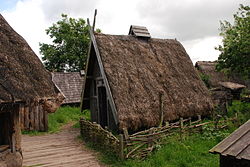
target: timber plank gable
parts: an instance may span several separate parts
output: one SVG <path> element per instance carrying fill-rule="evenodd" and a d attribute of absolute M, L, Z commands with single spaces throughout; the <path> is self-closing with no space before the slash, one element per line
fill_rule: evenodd
<path fill-rule="evenodd" d="M 87 86 L 89 89 L 91 85 L 88 85 L 90 81 L 91 80 L 96 83 L 94 85 L 97 89 L 97 86 L 101 86 L 100 83 L 101 81 L 106 90 L 105 92 L 107 96 L 107 100 L 106 98 L 107 103 L 106 110 L 111 111 L 112 115 L 113 118 L 116 125 L 118 124 L 117 111 L 112 95 L 110 87 L 106 76 L 101 58 L 100 54 L 95 37 L 93 30 L 90 25 L 88 19 L 90 37 L 91 39 L 88 55 L 86 69 L 85 82 L 83 85 L 82 97 L 81 110 L 86 109 L 88 105 L 91 109 L 92 108 L 96 107 L 98 111 L 96 114 L 97 119 L 93 117 L 95 116 L 91 116 L 92 120 L 99 122 L 100 122 L 100 114 L 99 107 L 100 109 L 99 103 L 98 96 L 90 96 L 92 95 L 86 93 Z M 95 62 L 95 58 L 96 59 L 97 65 L 97 69 L 99 69 L 99 73 L 100 73 L 97 77 L 90 75 L 89 74 L 90 69 Z M 96 99 L 96 106 L 95 106 L 90 107 L 87 103 L 86 105 L 86 101 L 90 101 L 91 97 Z M 109 122 L 111 118 L 111 116 L 109 112 L 107 112 L 107 121 Z M 92 49 L 94 52 L 94 54 L 92 54 Z M 91 111 L 92 113 L 96 111 Z"/>

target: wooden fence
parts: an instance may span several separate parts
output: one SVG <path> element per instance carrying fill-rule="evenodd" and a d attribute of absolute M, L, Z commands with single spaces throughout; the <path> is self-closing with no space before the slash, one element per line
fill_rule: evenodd
<path fill-rule="evenodd" d="M 81 119 L 80 120 L 80 125 L 81 135 L 86 142 L 90 141 L 99 147 L 103 149 L 111 150 L 112 151 L 117 154 L 119 154 L 120 150 L 120 143 L 118 139 L 110 132 L 106 129 L 103 129 L 99 124 L 88 121 L 83 118 Z"/>
<path fill-rule="evenodd" d="M 169 136 L 175 133 L 179 133 L 180 137 L 180 140 L 182 140 L 183 134 L 186 132 L 191 133 L 199 131 L 202 132 L 204 125 L 213 124 L 218 129 L 226 127 L 225 122 L 230 121 L 236 119 L 236 118 L 229 119 L 225 120 L 220 120 L 218 119 L 214 121 L 204 122 L 202 124 L 202 120 L 200 116 L 198 116 L 198 119 L 194 121 L 190 118 L 185 119 L 181 118 L 179 121 L 172 123 L 167 123 L 163 126 L 155 127 L 142 131 L 132 134 L 128 133 L 127 129 L 123 129 L 123 134 L 121 134 L 117 137 L 107 130 L 102 128 L 99 124 L 89 122 L 83 119 L 80 120 L 81 129 L 81 133 L 84 139 L 92 142 L 103 148 L 107 149 L 112 150 L 119 155 L 121 159 L 134 158 L 144 158 L 155 149 L 158 145 L 162 144 L 161 142 L 164 137 Z"/>
<path fill-rule="evenodd" d="M 39 131 L 48 131 L 48 113 L 45 111 L 44 111 L 42 106 L 38 104 L 39 105 L 31 106 L 25 106 L 20 109 L 20 121 L 21 129 L 23 130 L 30 131 L 34 130 Z"/>

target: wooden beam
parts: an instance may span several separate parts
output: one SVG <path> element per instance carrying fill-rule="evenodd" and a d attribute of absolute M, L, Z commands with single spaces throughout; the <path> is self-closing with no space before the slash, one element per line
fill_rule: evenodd
<path fill-rule="evenodd" d="M 89 65 L 90 55 L 92 44 L 91 40 L 90 39 L 88 53 L 87 58 L 87 62 L 85 68 L 85 73 L 84 80 L 82 88 L 81 96 L 80 111 L 83 112 L 83 105 L 84 97 L 86 82 L 88 82 L 87 79 L 88 79 L 87 77 L 88 73 L 88 69 Z M 88 24 L 89 28 L 90 30 L 91 28 L 89 23 L 89 19 L 87 19 Z"/>
<path fill-rule="evenodd" d="M 92 31 L 94 31 L 95 27 L 96 20 L 97 10 L 98 9 L 95 9 L 94 18 L 93 24 Z"/>
<path fill-rule="evenodd" d="M 107 91 L 107 95 L 110 101 L 110 104 L 112 111 L 113 116 L 116 124 L 118 124 L 117 112 L 115 104 L 112 96 L 110 87 L 105 73 L 100 54 L 97 44 L 93 31 L 91 28 L 89 21 L 89 19 L 87 19 L 87 20 L 89 27 L 89 31 L 92 43 L 93 44 L 97 59 L 101 74 L 103 78 L 105 87 L 106 87 Z M 90 56 L 90 53 L 89 54 Z"/>

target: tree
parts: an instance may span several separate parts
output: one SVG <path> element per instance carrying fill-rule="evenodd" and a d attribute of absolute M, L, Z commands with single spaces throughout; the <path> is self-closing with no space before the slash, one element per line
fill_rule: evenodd
<path fill-rule="evenodd" d="M 240 5 L 239 9 L 237 13 L 233 15 L 234 19 L 234 23 L 233 25 L 229 22 L 227 21 L 221 22 L 221 28 L 220 26 L 221 33 L 219 34 L 223 37 L 222 44 L 223 45 L 219 45 L 216 49 L 220 51 L 221 52 L 219 56 L 218 61 L 217 69 L 221 71 L 225 71 L 225 72 L 230 74 L 233 73 L 238 73 L 242 75 L 242 76 L 246 78 L 250 78 L 250 7 L 248 6 Z"/>
<path fill-rule="evenodd" d="M 40 43 L 40 52 L 43 56 L 42 55 L 42 59 L 46 68 L 50 71 L 78 71 L 84 69 L 86 64 L 88 48 L 90 39 L 89 36 L 88 27 L 84 19 L 80 19 L 68 18 L 67 14 L 62 14 L 62 20 L 60 20 L 47 29 L 46 30 L 46 34 L 50 36 L 53 40 L 51 44 Z"/>

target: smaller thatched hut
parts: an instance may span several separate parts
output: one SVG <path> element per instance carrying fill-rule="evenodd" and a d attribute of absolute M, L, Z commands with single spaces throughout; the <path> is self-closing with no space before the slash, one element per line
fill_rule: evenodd
<path fill-rule="evenodd" d="M 218 82 L 229 81 L 229 78 L 222 72 L 217 72 L 216 69 L 216 62 L 208 61 L 197 61 L 195 64 L 196 69 L 201 73 L 201 74 L 206 75 L 209 77 L 209 81 L 208 82 L 209 86 L 213 88 L 216 87 L 220 86 Z"/>
<path fill-rule="evenodd" d="M 210 150 L 210 153 L 220 154 L 220 167 L 250 167 L 250 120 L 249 120 L 229 136 L 214 147 Z"/>
<path fill-rule="evenodd" d="M 232 74 L 229 76 L 222 72 L 216 71 L 216 66 L 217 62 L 215 61 L 197 61 L 195 64 L 195 66 L 198 71 L 199 72 L 204 75 L 207 75 L 209 78 L 209 86 L 212 88 L 219 87 L 221 86 L 220 82 L 231 82 L 240 84 L 245 85 L 246 85 L 249 90 L 250 88 L 250 80 L 245 79 L 245 80 L 241 78 L 242 77 L 238 74 Z"/>
<path fill-rule="evenodd" d="M 63 100 L 60 93 L 53 84 L 50 73 L 44 68 L 42 63 L 22 37 L 14 31 L 4 18 L 0 14 L 0 88 L 0 167 L 22 167 L 22 161 L 20 117 L 21 112 L 25 107 L 32 108 L 38 105 L 43 109 L 36 111 L 38 112 L 42 111 L 47 112 L 54 112 Z M 39 119 L 32 119 L 35 120 L 39 123 Z"/>
<path fill-rule="evenodd" d="M 190 59 L 182 45 L 177 40 L 171 39 L 161 39 L 151 38 L 149 33 L 146 27 L 134 26 L 130 27 L 129 35 L 110 35 L 94 33 L 90 29 L 91 43 L 90 53 L 88 58 L 82 102 L 82 109 L 90 109 L 92 121 L 99 123 L 103 126 L 107 126 L 112 129 L 121 129 L 125 128 L 135 130 L 142 128 L 155 126 L 159 125 L 162 117 L 164 121 L 170 121 L 178 119 L 181 117 L 190 117 L 200 115 L 208 115 L 212 109 L 212 102 L 208 90 L 197 74 Z"/>
<path fill-rule="evenodd" d="M 81 97 L 81 93 L 84 79 L 84 72 L 53 72 L 52 75 L 52 79 L 56 86 L 58 87 L 65 97 L 65 99 L 63 102 L 63 104 L 71 105 L 75 105 L 80 104 Z"/>
<path fill-rule="evenodd" d="M 220 84 L 222 88 L 223 89 L 231 94 L 233 99 L 240 100 L 240 95 L 242 91 L 242 89 L 246 88 L 246 86 L 241 84 L 230 82 L 219 82 L 219 86 Z"/>

